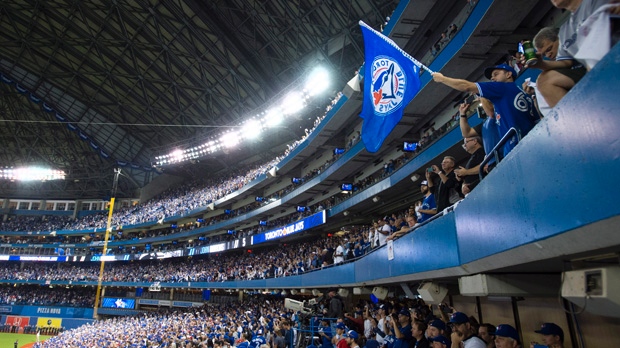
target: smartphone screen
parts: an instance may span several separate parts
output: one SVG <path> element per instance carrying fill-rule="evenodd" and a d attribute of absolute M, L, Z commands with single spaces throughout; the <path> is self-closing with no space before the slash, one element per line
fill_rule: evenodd
<path fill-rule="evenodd" d="M 518 46 L 518 52 L 522 53 L 523 55 L 524 53 L 524 49 L 522 43 L 519 43 Z"/>

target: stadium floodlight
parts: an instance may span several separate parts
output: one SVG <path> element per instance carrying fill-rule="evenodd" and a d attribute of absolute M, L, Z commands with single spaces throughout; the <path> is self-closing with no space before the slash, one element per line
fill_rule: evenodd
<path fill-rule="evenodd" d="M 259 136 L 262 131 L 262 125 L 257 121 L 253 119 L 252 119 L 244 123 L 241 132 L 241 136 L 242 136 L 247 139 L 255 139 Z"/>
<path fill-rule="evenodd" d="M 178 150 L 173 151 L 170 155 L 172 161 L 176 161 L 178 162 L 183 160 L 184 152 L 180 149 L 176 149 Z"/>
<path fill-rule="evenodd" d="M 270 127 L 274 127 L 280 124 L 283 121 L 282 112 L 279 108 L 274 108 L 270 110 L 266 113 L 265 119 L 265 123 Z"/>
<path fill-rule="evenodd" d="M 281 106 L 283 113 L 288 115 L 297 113 L 299 111 L 305 106 L 305 102 L 303 97 L 301 93 L 295 91 L 288 94 L 284 99 Z"/>
<path fill-rule="evenodd" d="M 329 74 L 327 70 L 323 67 L 319 66 L 312 71 L 309 75 L 307 80 L 305 86 L 306 93 L 310 96 L 314 96 L 319 94 L 323 92 L 329 88 L 330 84 Z"/>
<path fill-rule="evenodd" d="M 0 169 L 0 178 L 3 179 L 23 181 L 37 181 L 58 180 L 64 180 L 66 175 L 64 171 L 37 167 L 22 167 L 20 168 L 8 168 Z"/>
<path fill-rule="evenodd" d="M 233 147 L 239 143 L 239 134 L 236 132 L 230 132 L 221 136 L 220 141 L 223 147 L 229 148 Z"/>

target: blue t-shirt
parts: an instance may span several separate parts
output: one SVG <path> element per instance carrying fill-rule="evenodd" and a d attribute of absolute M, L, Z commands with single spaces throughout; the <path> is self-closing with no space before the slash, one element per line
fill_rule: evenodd
<path fill-rule="evenodd" d="M 486 119 L 482 126 L 481 136 L 483 141 L 483 145 L 486 155 L 490 154 L 501 138 L 499 134 L 497 125 L 495 120 L 494 115 L 489 115 Z M 489 162 L 489 164 L 495 163 L 497 160 L 494 156 Z"/>
<path fill-rule="evenodd" d="M 327 326 L 327 327 L 322 326 L 319 328 L 319 332 L 323 332 L 327 337 L 325 337 L 321 335 L 322 348 L 330 348 L 333 346 L 331 342 L 331 338 L 333 337 L 331 330 L 331 327 Z"/>
<path fill-rule="evenodd" d="M 257 348 L 261 346 L 262 344 L 266 344 L 267 343 L 265 338 L 262 336 L 257 336 L 253 338 L 249 344 L 249 348 Z"/>
<path fill-rule="evenodd" d="M 387 348 L 394 348 L 394 346 L 396 339 L 394 335 L 386 335 L 384 338 L 384 347 Z"/>
<path fill-rule="evenodd" d="M 434 197 L 434 193 L 424 197 L 422 205 L 420 209 L 423 210 L 427 210 L 436 209 L 437 207 L 436 202 Z M 418 223 L 422 223 L 424 222 L 433 216 L 434 215 L 424 213 L 420 213 L 422 216 L 418 219 Z"/>
<path fill-rule="evenodd" d="M 394 343 L 394 348 L 408 348 L 409 344 L 412 340 L 412 334 L 411 329 L 413 328 L 409 324 L 403 327 L 399 327 L 399 330 L 404 337 L 402 338 L 397 338 Z"/>
<path fill-rule="evenodd" d="M 540 117 L 531 97 L 522 91 L 515 83 L 507 82 L 480 82 L 476 84 L 478 88 L 480 96 L 488 99 L 493 103 L 495 111 L 495 120 L 498 128 L 499 138 L 503 137 L 512 126 L 520 132 L 522 138 L 532 129 L 536 122 Z M 514 137 L 505 144 L 503 156 L 505 156 L 517 145 L 517 138 Z"/>

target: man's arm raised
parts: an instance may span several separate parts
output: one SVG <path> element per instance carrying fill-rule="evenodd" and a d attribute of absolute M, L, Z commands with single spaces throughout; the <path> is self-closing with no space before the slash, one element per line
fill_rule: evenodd
<path fill-rule="evenodd" d="M 445 76 L 440 73 L 436 72 L 432 74 L 433 79 L 435 82 L 444 84 L 449 87 L 460 91 L 465 92 L 478 93 L 478 89 L 475 83 L 465 80 L 452 78 Z"/>

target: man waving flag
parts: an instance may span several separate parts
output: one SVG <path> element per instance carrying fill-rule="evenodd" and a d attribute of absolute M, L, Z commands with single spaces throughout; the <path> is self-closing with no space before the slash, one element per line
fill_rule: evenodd
<path fill-rule="evenodd" d="M 365 53 L 363 100 L 363 107 L 360 115 L 364 120 L 362 127 L 361 137 L 368 152 L 374 153 L 379 149 L 389 134 L 402 118 L 403 110 L 418 92 L 420 88 L 419 67 L 429 70 L 400 48 L 390 39 L 360 21 L 364 39 Z"/>

